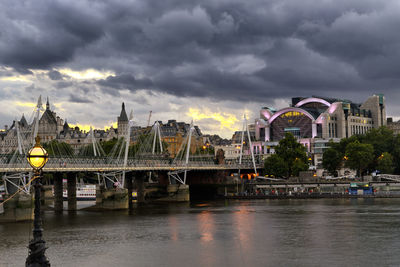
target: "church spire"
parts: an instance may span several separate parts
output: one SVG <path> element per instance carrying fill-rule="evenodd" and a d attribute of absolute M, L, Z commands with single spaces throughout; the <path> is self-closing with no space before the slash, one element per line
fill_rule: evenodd
<path fill-rule="evenodd" d="M 47 96 L 46 110 L 49 110 L 50 108 L 49 99 Z"/>
<path fill-rule="evenodd" d="M 28 125 L 28 124 L 25 118 L 24 113 L 23 114 L 20 120 L 20 124 L 24 127 Z"/>
<path fill-rule="evenodd" d="M 125 109 L 125 105 L 123 101 L 122 106 L 121 113 L 119 117 L 118 116 L 118 121 L 126 121 L 127 123 L 128 119 Z"/>

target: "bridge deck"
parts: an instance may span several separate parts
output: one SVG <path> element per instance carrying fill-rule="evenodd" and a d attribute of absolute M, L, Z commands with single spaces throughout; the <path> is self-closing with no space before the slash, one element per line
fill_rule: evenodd
<path fill-rule="evenodd" d="M 218 165 L 213 166 L 181 166 L 177 167 L 167 166 L 129 166 L 125 167 L 117 166 L 96 166 L 90 167 L 90 166 L 52 167 L 47 167 L 43 168 L 43 172 L 78 172 L 82 171 L 93 172 L 123 171 L 168 171 L 191 170 L 223 170 L 252 169 L 252 166 L 234 166 Z M 28 172 L 32 171 L 32 167 L 0 167 L 0 172 L 6 173 L 13 172 Z"/>
<path fill-rule="evenodd" d="M 223 164 L 220 165 L 210 160 L 205 161 L 199 160 L 194 160 L 187 163 L 181 160 L 177 161 L 166 158 L 149 158 L 145 157 L 141 158 L 128 158 L 125 166 L 124 160 L 105 157 L 72 157 L 68 158 L 58 157 L 50 157 L 49 160 L 43 169 L 44 172 L 77 172 L 81 171 L 96 172 L 121 171 L 147 171 L 158 170 L 169 171 L 192 170 L 223 170 L 246 169 L 253 169 L 254 167 L 251 161 L 244 161 L 240 164 L 235 160 L 228 160 Z M 0 155 L 0 172 L 6 173 L 11 172 L 28 172 L 32 170 L 24 156 L 20 155 L 12 159 L 4 155 Z M 263 167 L 261 163 L 257 164 L 257 168 Z"/>

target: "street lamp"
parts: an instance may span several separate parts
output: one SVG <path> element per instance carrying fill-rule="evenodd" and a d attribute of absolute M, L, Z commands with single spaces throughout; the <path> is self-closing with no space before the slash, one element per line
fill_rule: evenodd
<path fill-rule="evenodd" d="M 49 262 L 45 255 L 45 250 L 47 249 L 45 246 L 45 242 L 42 238 L 42 233 L 43 231 L 42 226 L 41 211 L 40 213 L 41 204 L 40 200 L 42 184 L 41 183 L 41 171 L 44 166 L 48 160 L 48 155 L 46 151 L 40 144 L 40 139 L 38 135 L 35 139 L 36 142 L 34 147 L 29 151 L 27 155 L 27 159 L 34 171 L 34 188 L 35 192 L 34 213 L 34 219 L 33 238 L 29 244 L 29 254 L 26 260 L 26 266 L 32 267 L 41 266 L 50 266 Z"/>

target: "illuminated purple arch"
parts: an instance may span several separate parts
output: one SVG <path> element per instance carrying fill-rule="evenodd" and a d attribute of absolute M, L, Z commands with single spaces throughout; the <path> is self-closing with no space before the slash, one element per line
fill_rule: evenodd
<path fill-rule="evenodd" d="M 328 101 L 325 100 L 320 98 L 316 98 L 312 97 L 313 98 L 307 98 L 302 100 L 295 105 L 295 107 L 300 107 L 308 103 L 313 103 L 315 102 L 320 103 L 327 106 L 328 107 L 332 106 L 331 105 Z"/>
<path fill-rule="evenodd" d="M 296 107 L 287 107 L 289 108 L 284 108 L 280 110 L 273 114 L 269 120 L 268 120 L 270 124 L 278 117 L 283 114 L 289 112 L 293 111 L 296 112 L 302 113 L 308 117 L 309 117 L 314 123 L 315 119 L 310 113 L 303 109 Z"/>

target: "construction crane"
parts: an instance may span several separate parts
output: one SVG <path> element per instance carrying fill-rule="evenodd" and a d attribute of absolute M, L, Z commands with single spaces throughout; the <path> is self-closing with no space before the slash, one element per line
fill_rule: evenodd
<path fill-rule="evenodd" d="M 151 126 L 150 125 L 150 123 L 152 112 L 151 110 L 149 113 L 149 115 L 147 123 L 147 127 Z"/>

